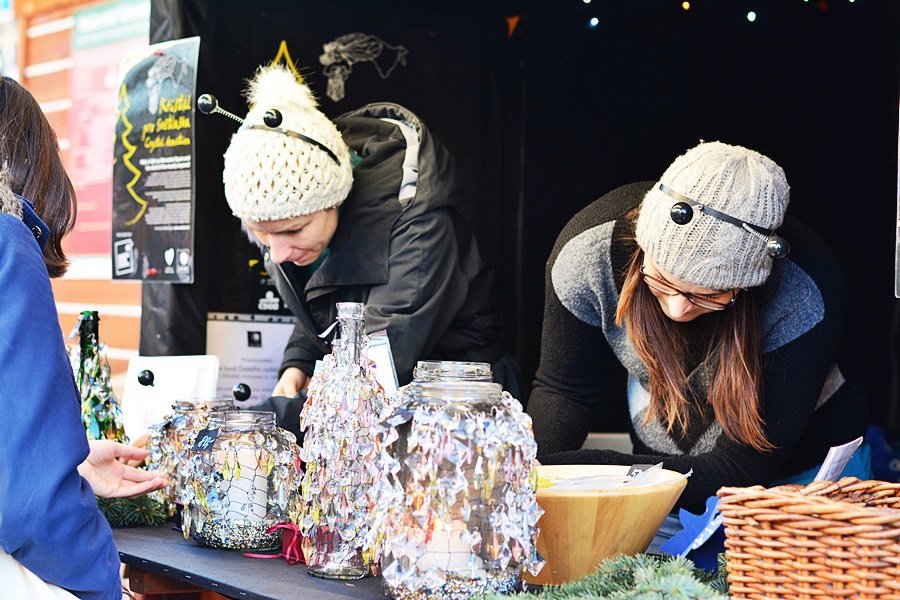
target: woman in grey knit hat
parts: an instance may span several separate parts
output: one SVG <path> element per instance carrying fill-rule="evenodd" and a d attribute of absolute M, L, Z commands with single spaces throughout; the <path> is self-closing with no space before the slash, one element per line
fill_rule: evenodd
<path fill-rule="evenodd" d="M 819 236 L 785 215 L 790 192 L 783 170 L 768 157 L 742 147 L 713 142 L 697 145 L 676 159 L 658 181 L 631 184 L 614 190 L 579 212 L 561 232 L 548 262 L 541 360 L 529 405 L 542 462 L 558 464 L 585 463 L 618 464 L 663 463 L 665 468 L 692 474 L 678 505 L 698 513 L 719 487 L 811 480 L 829 448 L 863 435 L 868 421 L 867 402 L 840 359 L 844 290 L 839 269 Z M 590 429 L 623 402 L 628 403 L 633 454 L 581 448 Z M 867 447 L 862 447 L 845 473 L 869 477 Z M 614 386 L 620 366 L 627 372 L 627 391 Z"/>

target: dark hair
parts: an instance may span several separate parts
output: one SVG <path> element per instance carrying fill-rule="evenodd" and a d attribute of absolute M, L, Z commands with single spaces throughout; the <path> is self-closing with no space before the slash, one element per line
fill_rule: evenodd
<path fill-rule="evenodd" d="M 756 302 L 750 289 L 740 293 L 731 307 L 715 315 L 714 328 L 708 348 L 703 349 L 715 366 L 706 401 L 712 407 L 716 421 L 728 438 L 761 451 L 771 450 L 773 446 L 765 436 L 763 419 L 759 409 L 759 396 L 762 385 L 761 349 Z M 644 251 L 638 246 L 628 267 L 616 314 L 616 324 L 623 325 L 639 356 L 649 369 L 650 402 L 645 420 L 659 417 L 670 432 L 677 427 L 683 432 L 689 428 L 690 406 L 698 401 L 688 385 L 687 358 L 687 340 L 678 326 L 664 315 L 656 298 L 642 282 L 640 271 Z"/>
<path fill-rule="evenodd" d="M 43 256 L 50 277 L 59 277 L 66 272 L 68 262 L 61 246 L 62 239 L 74 227 L 76 215 L 76 200 L 74 188 L 64 168 L 55 134 L 37 102 L 28 90 L 15 81 L 5 76 L 0 76 L 0 168 L 6 171 L 9 185 L 13 192 L 31 201 L 37 213 L 50 228 L 51 236 L 44 247 Z"/>

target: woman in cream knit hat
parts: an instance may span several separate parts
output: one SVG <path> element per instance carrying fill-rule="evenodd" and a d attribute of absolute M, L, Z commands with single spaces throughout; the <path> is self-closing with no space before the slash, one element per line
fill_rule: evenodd
<path fill-rule="evenodd" d="M 330 121 L 319 109 L 310 89 L 288 69 L 276 64 L 260 68 L 246 89 L 250 109 L 226 150 L 223 180 L 226 200 L 251 240 L 263 248 L 268 273 L 298 321 L 285 349 L 274 397 L 294 398 L 306 388 L 316 362 L 331 350 L 328 342 L 319 337 L 335 320 L 337 302 L 365 302 L 367 332 L 387 332 L 400 385 L 409 383 L 416 361 L 428 359 L 487 362 L 494 365 L 494 378 L 506 386 L 514 384 L 514 370 L 502 349 L 499 299 L 494 293 L 492 269 L 483 259 L 472 232 L 457 211 L 462 197 L 454 158 L 412 111 L 392 103 L 372 103 Z M 286 416 L 283 423 L 297 422 Z"/>
<path fill-rule="evenodd" d="M 549 463 L 664 464 L 664 468 L 693 473 L 678 504 L 698 513 L 720 486 L 768 485 L 778 480 L 810 480 L 829 448 L 863 435 L 868 417 L 866 400 L 840 363 L 844 286 L 837 266 L 819 236 L 785 215 L 790 192 L 783 170 L 768 157 L 742 147 L 713 142 L 697 145 L 676 159 L 658 181 L 631 184 L 614 190 L 577 214 L 560 234 L 547 265 L 545 311 L 541 360 L 529 406 L 542 461 Z M 580 448 L 593 424 L 602 425 L 604 414 L 627 401 L 634 454 Z M 854 475 L 868 476 L 865 452 L 857 452 Z M 627 389 L 616 389 L 617 372 L 627 372 Z"/>

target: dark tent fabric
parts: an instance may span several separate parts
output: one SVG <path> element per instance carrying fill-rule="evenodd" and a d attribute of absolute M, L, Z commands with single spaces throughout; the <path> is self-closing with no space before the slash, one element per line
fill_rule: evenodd
<path fill-rule="evenodd" d="M 396 101 L 416 111 L 459 159 L 466 183 L 465 212 L 488 256 L 501 266 L 501 289 L 506 308 L 506 343 L 528 380 L 536 370 L 540 343 L 544 266 L 556 235 L 571 216 L 599 196 L 625 183 L 658 177 L 673 158 L 702 139 L 745 145 L 767 154 L 785 168 L 793 192 L 789 212 L 822 234 L 844 271 L 848 290 L 846 320 L 847 342 L 873 400 L 873 420 L 900 432 L 900 392 L 892 392 L 895 236 L 897 232 L 898 60 L 900 53 L 900 4 L 891 2 L 791 2 L 764 0 L 754 3 L 755 21 L 747 20 L 747 5 L 731 2 L 692 3 L 690 11 L 669 0 L 636 3 L 536 2 L 363 1 L 247 2 L 152 0 L 152 42 L 200 35 L 199 90 L 215 93 L 223 107 L 242 114 L 241 84 L 259 63 L 273 59 L 282 40 L 322 101 L 323 110 L 332 117 L 370 101 Z M 251 312 L 264 282 L 247 268 L 253 252 L 222 199 L 221 158 L 234 125 L 222 118 L 197 118 L 196 281 L 193 285 L 144 284 L 141 352 L 151 354 L 202 353 L 206 312 Z M 341 101 L 329 99 L 323 44 L 355 31 L 407 48 L 406 61 L 383 79 L 373 63 L 354 63 Z M 605 415 L 597 429 L 616 430 L 621 416 Z"/>

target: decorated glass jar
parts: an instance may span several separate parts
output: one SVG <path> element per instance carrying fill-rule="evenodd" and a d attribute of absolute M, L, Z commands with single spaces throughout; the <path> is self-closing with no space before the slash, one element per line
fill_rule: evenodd
<path fill-rule="evenodd" d="M 412 599 L 439 597 L 453 600 L 483 594 L 512 592 L 520 588 L 524 567 L 536 572 L 543 564 L 535 549 L 538 520 L 542 512 L 537 503 L 532 471 L 536 448 L 529 417 L 521 410 L 521 405 L 497 384 L 480 381 L 412 382 L 405 391 L 411 400 L 397 409 L 378 432 L 370 469 L 384 474 L 369 491 L 373 525 L 367 542 L 380 552 L 385 592 L 393 598 Z"/>
<path fill-rule="evenodd" d="M 299 449 L 293 434 L 276 426 L 275 413 L 270 411 L 226 411 L 211 417 L 206 428 L 198 433 L 189 451 L 190 480 L 183 495 L 184 505 L 182 527 L 185 537 L 191 536 L 202 545 L 219 548 L 250 550 L 272 549 L 280 546 L 281 530 L 272 527 L 279 523 L 296 520 L 298 511 L 296 487 L 300 476 Z"/>
<path fill-rule="evenodd" d="M 175 515 L 177 509 L 182 503 L 182 495 L 190 475 L 187 453 L 197 433 L 205 428 L 211 416 L 218 412 L 234 409 L 234 402 L 232 398 L 220 398 L 206 399 L 197 398 L 177 400 L 172 406 L 172 412 L 164 417 L 163 421 L 150 427 L 147 448 L 150 452 L 148 468 L 166 474 L 169 484 L 154 494 L 166 505 L 169 516 Z"/>

